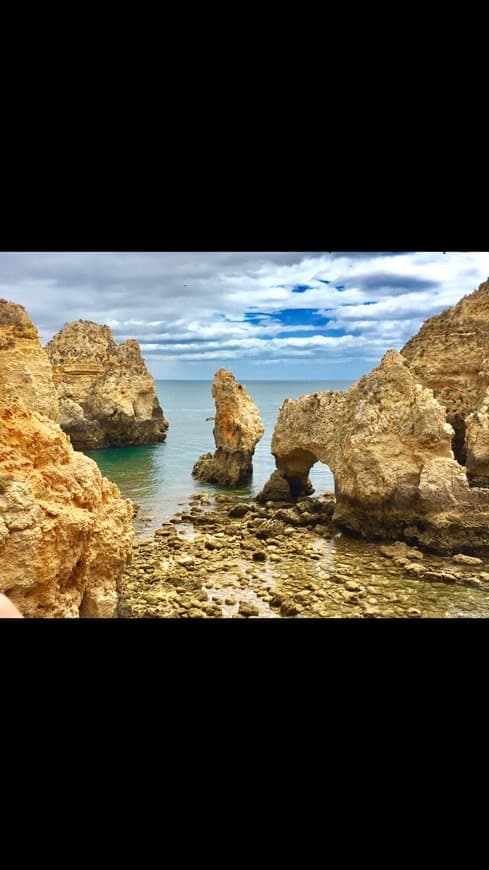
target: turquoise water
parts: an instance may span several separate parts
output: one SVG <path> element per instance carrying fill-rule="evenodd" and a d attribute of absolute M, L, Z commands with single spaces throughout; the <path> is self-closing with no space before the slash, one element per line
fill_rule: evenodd
<path fill-rule="evenodd" d="M 191 473 L 194 464 L 202 453 L 214 452 L 215 446 L 212 432 L 214 423 L 205 419 L 214 416 L 215 410 L 210 381 L 156 381 L 156 391 L 169 425 L 166 442 L 150 446 L 115 448 L 86 452 L 98 464 L 103 474 L 118 485 L 124 497 L 128 497 L 141 505 L 140 515 L 151 515 L 152 519 L 146 522 L 147 531 L 156 528 L 182 508 L 192 493 L 199 492 L 216 493 L 216 487 L 194 480 Z M 255 451 L 253 477 L 250 486 L 237 490 L 243 495 L 257 495 L 275 468 L 274 459 L 270 452 L 271 440 L 279 409 L 285 398 L 292 398 L 329 389 L 345 390 L 354 381 L 246 381 L 247 390 L 259 408 L 265 432 Z M 311 479 L 317 493 L 335 489 L 333 478 L 328 467 L 318 462 L 311 471 Z"/>

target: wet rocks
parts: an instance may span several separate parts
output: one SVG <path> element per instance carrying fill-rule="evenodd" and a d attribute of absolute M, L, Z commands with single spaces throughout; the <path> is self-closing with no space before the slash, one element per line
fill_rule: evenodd
<path fill-rule="evenodd" d="M 239 503 L 230 509 L 229 516 L 232 518 L 239 518 L 243 517 L 253 509 L 249 504 L 243 503 Z"/>
<path fill-rule="evenodd" d="M 293 496 L 292 496 L 288 479 L 282 472 L 276 469 L 272 474 L 262 490 L 258 495 L 256 499 L 260 502 L 265 502 L 270 501 L 277 502 L 281 501 L 286 502 L 294 502 Z"/>
<path fill-rule="evenodd" d="M 410 609 L 419 610 L 423 616 L 489 615 L 489 572 L 480 570 L 484 565 L 453 564 L 452 559 L 420 551 L 401 541 L 391 545 L 380 545 L 339 533 L 334 524 L 293 526 L 277 520 L 276 504 L 247 502 L 249 509 L 243 517 L 230 515 L 241 499 L 228 495 L 225 499 L 213 500 L 192 521 L 193 531 L 181 535 L 171 523 L 166 524 L 158 535 L 134 549 L 133 563 L 126 569 L 120 593 L 120 615 L 141 618 L 149 611 L 153 617 L 198 618 L 189 610 L 200 611 L 200 618 L 411 618 Z M 328 498 L 307 498 L 284 509 L 294 511 L 294 516 L 324 516 Z M 269 523 L 274 535 L 258 539 L 259 530 Z M 263 552 L 262 561 L 255 561 L 253 553 Z"/>
<path fill-rule="evenodd" d="M 259 610 L 257 606 L 253 604 L 246 602 L 241 602 L 239 606 L 238 613 L 243 616 L 248 617 L 252 617 L 259 616 Z"/>
<path fill-rule="evenodd" d="M 479 565 L 483 564 L 483 560 L 479 558 L 463 554 L 457 554 L 453 557 L 452 561 L 458 564 L 473 565 Z"/>
<path fill-rule="evenodd" d="M 407 559 L 423 559 L 423 554 L 421 551 L 414 548 L 410 548 L 405 542 L 398 541 L 392 544 L 380 546 L 379 548 L 379 552 L 386 557 L 392 559 L 400 557 L 404 557 Z"/>

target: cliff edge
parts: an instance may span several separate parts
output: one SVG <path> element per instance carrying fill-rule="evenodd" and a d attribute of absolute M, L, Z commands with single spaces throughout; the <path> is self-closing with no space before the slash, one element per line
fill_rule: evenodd
<path fill-rule="evenodd" d="M 49 361 L 39 342 L 36 329 L 22 306 L 1 300 L 0 305 L 0 375 L 2 379 L 2 391 L 0 395 L 0 588 L 26 617 L 113 617 L 117 612 L 117 584 L 130 555 L 133 536 L 131 502 L 122 499 L 116 485 L 103 478 L 95 462 L 73 449 L 69 439 L 54 421 L 57 414 L 57 398 Z"/>

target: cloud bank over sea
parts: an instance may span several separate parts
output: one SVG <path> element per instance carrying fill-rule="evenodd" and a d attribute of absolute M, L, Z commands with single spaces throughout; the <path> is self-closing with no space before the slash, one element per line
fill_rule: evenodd
<path fill-rule="evenodd" d="M 136 337 L 154 378 L 210 379 L 219 366 L 230 368 L 239 379 L 356 378 L 377 363 L 389 347 L 399 349 L 424 321 L 474 290 L 489 276 L 489 252 L 353 252 L 349 253 L 305 252 L 227 252 L 1 253 L 0 258 L 0 297 L 25 305 L 38 328 L 43 344 L 68 321 L 82 319 L 109 324 L 117 342 Z"/>

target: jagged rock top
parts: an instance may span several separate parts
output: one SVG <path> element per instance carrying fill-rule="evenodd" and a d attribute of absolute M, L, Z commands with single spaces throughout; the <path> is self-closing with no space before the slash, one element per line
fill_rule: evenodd
<path fill-rule="evenodd" d="M 66 325 L 47 343 L 46 350 L 50 360 L 55 369 L 60 368 L 67 372 L 74 373 L 78 371 L 107 371 L 120 365 L 121 370 L 129 366 L 153 380 L 147 369 L 137 340 L 129 339 L 118 345 L 115 341 L 110 326 L 97 324 L 91 321 L 79 320 Z"/>
<path fill-rule="evenodd" d="M 19 304 L 0 299 L 0 326 L 4 335 L 10 334 L 20 337 L 34 339 L 38 339 L 38 331 L 30 319 L 25 307 Z"/>
<path fill-rule="evenodd" d="M 478 407 L 489 382 L 489 279 L 474 292 L 463 297 L 456 305 L 428 319 L 421 327 L 418 333 L 408 341 L 401 351 L 414 374 L 421 382 L 433 389 L 452 414 L 466 415 Z"/>
<path fill-rule="evenodd" d="M 367 490 L 395 492 L 401 478 L 400 469 L 403 464 L 420 466 L 428 454 L 452 458 L 450 441 L 453 430 L 446 422 L 444 408 L 435 400 L 431 391 L 416 382 L 405 359 L 396 350 L 388 350 L 379 365 L 344 392 L 328 391 L 285 400 L 281 407 L 273 435 L 271 447 L 280 467 L 289 472 L 296 466 L 305 472 L 318 459 L 329 465 L 342 492 L 367 501 Z M 392 452 L 392 464 L 387 461 Z"/>
<path fill-rule="evenodd" d="M 117 602 L 117 582 L 130 552 L 132 540 L 132 507 L 129 501 L 122 500 L 116 485 L 103 478 L 94 461 L 73 450 L 69 440 L 54 421 L 58 414 L 58 401 L 50 361 L 39 341 L 37 330 L 23 306 L 0 299 L 0 591 L 6 592 L 24 616 L 114 616 Z"/>
<path fill-rule="evenodd" d="M 417 334 L 408 341 L 401 352 L 409 361 L 411 366 L 419 364 L 422 359 L 425 364 L 430 360 L 429 347 L 425 345 L 428 339 L 446 337 L 455 340 L 457 350 L 469 347 L 472 352 L 478 351 L 480 362 L 489 355 L 489 277 L 478 289 L 460 299 L 455 305 L 428 319 L 424 322 Z M 440 347 L 440 351 L 449 349 Z M 459 342 L 463 338 L 463 345 Z"/>
<path fill-rule="evenodd" d="M 457 459 L 464 465 L 467 458 L 467 447 L 465 443 L 466 417 L 482 405 L 489 383 L 489 279 L 474 292 L 463 297 L 456 305 L 430 318 L 423 324 L 418 333 L 407 342 L 401 352 L 408 361 L 413 374 L 424 385 L 431 388 L 447 410 L 447 418 L 455 431 L 453 447 Z"/>
<path fill-rule="evenodd" d="M 51 366 L 45 350 L 41 347 L 37 329 L 30 319 L 26 309 L 21 305 L 1 299 L 0 304 L 0 383 L 12 385 L 17 395 L 31 411 L 37 412 L 56 420 L 58 413 L 58 401 Z"/>
<path fill-rule="evenodd" d="M 60 401 L 60 425 L 70 436 L 74 445 L 79 449 L 154 443 L 165 439 L 168 425 L 157 398 L 153 378 L 147 369 L 137 341 L 131 338 L 119 346 L 115 341 L 110 328 L 90 321 L 79 320 L 67 324 L 47 343 L 46 350 L 51 361 Z"/>
<path fill-rule="evenodd" d="M 82 363 L 94 365 L 103 365 L 111 355 L 118 347 L 115 341 L 110 327 L 85 320 L 79 320 L 67 324 L 47 343 L 46 348 L 53 366 L 63 366 L 73 362 L 77 364 Z"/>
<path fill-rule="evenodd" d="M 214 429 L 214 435 L 216 447 L 229 453 L 240 451 L 253 452 L 257 443 L 264 433 L 264 429 L 260 416 L 259 411 L 252 398 L 247 394 L 246 387 L 236 381 L 232 373 L 228 370 L 221 368 L 215 374 L 212 391 L 216 407 L 216 419 Z"/>
<path fill-rule="evenodd" d="M 257 408 L 251 397 L 247 394 L 246 387 L 236 381 L 232 373 L 222 367 L 215 374 L 212 389 L 216 409 L 215 424 L 213 431 L 216 448 L 214 455 L 206 454 L 200 457 L 193 469 L 193 475 L 199 479 L 225 486 L 240 485 L 249 481 L 252 474 L 252 459 L 256 445 L 264 433 L 264 428 Z"/>

